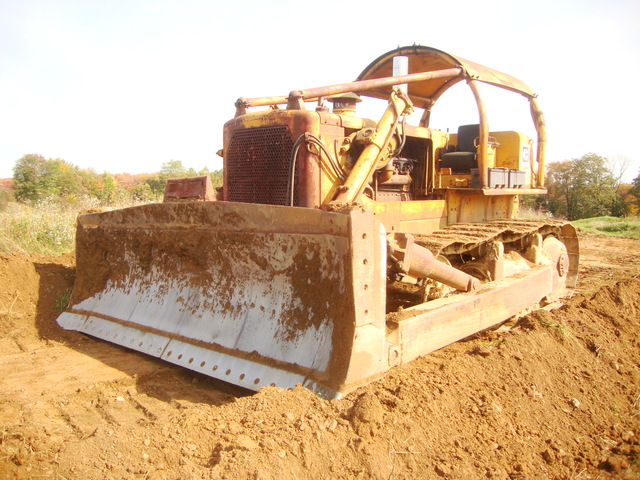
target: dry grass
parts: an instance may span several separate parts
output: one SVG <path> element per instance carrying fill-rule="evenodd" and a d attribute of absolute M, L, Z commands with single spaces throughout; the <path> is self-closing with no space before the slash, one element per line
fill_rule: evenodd
<path fill-rule="evenodd" d="M 523 205 L 520 205 L 519 213 L 518 217 L 520 218 L 534 220 L 543 220 L 550 219 L 554 218 L 553 214 L 548 211 L 544 211 L 527 206 Z"/>
<path fill-rule="evenodd" d="M 69 208 L 64 208 L 60 204 L 44 202 L 37 205 L 27 205 L 15 203 L 10 203 L 4 211 L 0 213 L 0 252 L 5 253 L 34 254 L 53 255 L 73 250 L 75 223 L 77 212 Z"/>
<path fill-rule="evenodd" d="M 31 205 L 11 202 L 0 213 L 0 253 L 30 255 L 34 254 L 47 255 L 57 255 L 73 251 L 75 247 L 76 218 L 79 213 L 99 206 L 98 200 L 87 197 L 71 203 L 53 200 L 45 201 Z M 128 205 L 113 205 L 106 209 L 111 209 L 132 206 Z"/>

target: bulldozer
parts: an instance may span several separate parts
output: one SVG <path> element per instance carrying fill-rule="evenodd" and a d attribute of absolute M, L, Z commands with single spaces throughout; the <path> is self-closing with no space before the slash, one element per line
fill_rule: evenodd
<path fill-rule="evenodd" d="M 214 190 L 208 177 L 169 180 L 163 202 L 78 216 L 76 240 L 77 275 L 69 307 L 58 317 L 58 325 L 142 352 L 194 371 L 255 391 L 267 385 L 290 388 L 300 384 L 326 399 L 336 399 L 380 377 L 391 368 L 502 323 L 524 311 L 570 294 L 576 283 L 580 249 L 574 227 L 560 220 L 519 220 L 519 197 L 545 193 L 546 124 L 535 93 L 518 78 L 430 47 L 414 45 L 395 49 L 373 60 L 353 82 L 293 91 L 287 95 L 237 99 L 234 116 L 223 127 L 223 186 Z M 491 131 L 481 88 L 499 88 L 528 99 L 535 138 L 517 130 Z M 429 128 L 431 111 L 445 91 L 462 82 L 470 88 L 478 114 L 478 123 L 457 126 L 456 133 Z M 384 111 L 375 119 L 360 117 L 356 111 L 365 100 L 381 103 Z"/>

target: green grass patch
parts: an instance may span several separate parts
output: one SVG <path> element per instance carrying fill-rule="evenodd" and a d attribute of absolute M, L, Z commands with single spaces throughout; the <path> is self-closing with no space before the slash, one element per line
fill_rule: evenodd
<path fill-rule="evenodd" d="M 67 308 L 69 304 L 71 297 L 72 291 L 68 290 L 59 295 L 56 299 L 55 303 L 55 307 L 57 311 L 61 312 Z"/>
<path fill-rule="evenodd" d="M 596 217 L 592 218 L 573 221 L 572 224 L 579 228 L 588 232 L 592 232 L 604 234 L 617 237 L 640 240 L 640 217 L 634 217 L 621 218 L 615 217 Z"/>
<path fill-rule="evenodd" d="M 544 326 L 552 329 L 558 332 L 560 336 L 563 340 L 569 340 L 567 341 L 577 342 L 576 337 L 570 329 L 564 325 L 557 323 L 550 322 L 544 318 L 538 318 L 539 322 Z"/>

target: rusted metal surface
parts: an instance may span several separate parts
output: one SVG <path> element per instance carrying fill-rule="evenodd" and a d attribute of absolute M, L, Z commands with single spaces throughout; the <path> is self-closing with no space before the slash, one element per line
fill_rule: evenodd
<path fill-rule="evenodd" d="M 211 179 L 209 176 L 194 177 L 174 179 L 168 179 L 166 184 L 163 202 L 180 201 L 212 201 L 216 200 L 216 194 L 212 186 Z"/>
<path fill-rule="evenodd" d="M 480 287 L 480 280 L 437 260 L 431 251 L 416 244 L 412 235 L 404 233 L 395 233 L 388 236 L 390 258 L 395 261 L 397 270 L 414 278 L 429 278 L 465 292 L 475 291 Z"/>
<path fill-rule="evenodd" d="M 289 204 L 289 187 L 293 174 L 294 192 L 294 206 L 317 208 L 322 202 L 320 185 L 318 181 L 320 168 L 317 155 L 304 145 L 298 150 L 296 158 L 296 169 L 291 172 L 292 148 L 298 139 L 307 134 L 320 136 L 320 120 L 317 113 L 308 111 L 275 110 L 263 112 L 259 112 L 251 116 L 235 118 L 224 125 L 224 163 L 223 176 L 226 187 L 224 191 L 224 200 L 238 202 L 277 205 L 285 206 Z"/>
<path fill-rule="evenodd" d="M 537 245 L 535 241 L 523 254 L 534 263 L 515 274 L 490 283 L 474 293 L 450 296 L 404 309 L 400 312 L 388 314 L 387 320 L 392 326 L 393 335 L 389 340 L 399 346 L 399 363 L 405 363 L 481 330 L 488 328 L 544 300 L 552 301 L 568 293 L 576 285 L 579 251 L 575 229 L 566 222 L 505 221 L 473 225 L 457 225 L 417 239 L 435 255 L 451 255 L 476 250 L 483 244 L 492 245 L 498 242 L 516 245 L 524 239 L 532 236 L 541 240 Z"/>
<path fill-rule="evenodd" d="M 459 68 L 449 68 L 438 71 L 422 72 L 394 77 L 390 76 L 387 78 L 379 78 L 368 80 L 364 80 L 322 87 L 318 87 L 300 90 L 295 90 L 287 96 L 278 96 L 245 98 L 241 98 L 236 101 L 236 108 L 239 105 L 245 108 L 261 106 L 288 104 L 291 98 L 301 98 L 308 102 L 326 96 L 352 92 L 367 92 L 384 87 L 391 87 L 399 83 L 411 83 L 422 82 L 433 79 L 448 79 L 453 78 L 461 74 L 462 70 Z"/>
<path fill-rule="evenodd" d="M 485 188 L 489 187 L 487 175 L 488 130 L 487 118 L 480 92 L 475 82 L 487 83 L 525 96 L 530 102 L 532 115 L 538 138 L 537 158 L 539 163 L 536 186 L 543 187 L 546 138 L 543 116 L 534 92 L 522 81 L 510 75 L 445 52 L 433 48 L 413 45 L 409 47 L 402 47 L 384 54 L 374 61 L 358 76 L 358 80 L 364 80 L 387 77 L 391 75 L 393 67 L 393 58 L 399 55 L 406 56 L 409 60 L 409 72 L 424 72 L 455 67 L 462 69 L 461 75 L 449 78 L 437 77 L 408 85 L 408 94 L 416 106 L 425 108 L 420 125 L 428 126 L 432 107 L 444 92 L 461 80 L 466 80 L 470 87 L 476 100 L 480 129 L 478 152 L 481 186 Z M 371 90 L 366 94 L 379 98 L 388 98 L 390 91 L 389 86 L 382 86 Z"/>
<path fill-rule="evenodd" d="M 436 78 L 410 85 L 408 93 L 416 105 L 420 105 L 420 98 L 436 101 L 442 93 L 459 81 L 465 79 L 474 79 L 516 92 L 528 97 L 532 97 L 536 94 L 522 81 L 510 75 L 465 59 L 430 47 L 413 45 L 413 46 L 401 47 L 383 54 L 366 67 L 358 76 L 357 80 L 365 80 L 392 76 L 393 58 L 400 55 L 409 57 L 409 73 L 424 72 L 454 68 L 460 68 L 465 72 L 462 77 Z M 379 98 L 388 98 L 389 89 L 386 85 L 385 88 L 378 88 L 369 92 L 369 95 Z"/>
<path fill-rule="evenodd" d="M 513 242 L 529 234 L 557 235 L 560 240 L 543 246 L 539 258 L 558 257 L 488 288 L 426 303 L 385 317 L 387 231 L 371 212 L 358 209 L 339 214 L 309 209 L 216 202 L 193 202 L 150 205 L 80 217 L 77 248 L 77 278 L 70 307 L 59 317 L 59 324 L 148 354 L 219 379 L 255 390 L 270 383 L 287 389 L 300 383 L 326 398 L 336 398 L 377 377 L 393 365 L 404 362 L 505 319 L 546 296 L 560 294 L 575 283 L 577 272 L 577 240 L 571 225 L 518 222 L 456 226 L 417 240 L 435 254 L 469 250 L 486 241 Z M 449 269 L 442 270 L 442 277 L 454 277 Z M 387 322 L 397 323 L 398 328 L 387 330 Z"/>
<path fill-rule="evenodd" d="M 70 308 L 58 319 L 59 324 L 149 354 L 217 378 L 252 389 L 272 384 L 288 388 L 300 383 L 330 398 L 339 395 L 350 369 L 358 368 L 369 377 L 387 368 L 369 354 L 363 366 L 350 357 L 361 339 L 357 339 L 360 325 L 377 332 L 378 350 L 384 346 L 384 270 L 384 239 L 371 212 L 331 213 L 316 210 L 216 202 L 196 202 L 150 205 L 80 217 L 77 244 L 77 277 Z"/>
<path fill-rule="evenodd" d="M 482 244 L 487 244 L 491 242 L 512 243 L 518 242 L 530 235 L 555 236 L 566 246 L 569 263 L 565 277 L 566 288 L 574 288 L 577 282 L 579 258 L 579 245 L 575 228 L 568 222 L 557 220 L 526 220 L 514 219 L 512 220 L 499 220 L 490 222 L 458 224 L 433 232 L 428 235 L 415 235 L 417 243 L 429 249 L 436 256 L 441 255 L 456 255 L 473 250 Z"/>
<path fill-rule="evenodd" d="M 260 106 L 286 104 L 288 109 L 298 110 L 304 108 L 304 102 L 331 95 L 352 92 L 358 92 L 380 98 L 389 98 L 394 85 L 403 84 L 407 85 L 409 98 L 418 106 L 426 109 L 420 124 L 428 127 L 429 113 L 438 98 L 448 89 L 463 79 L 467 81 L 474 95 L 478 109 L 480 127 L 479 144 L 477 150 L 481 187 L 489 188 L 487 169 L 489 168 L 488 153 L 489 146 L 487 117 L 480 92 L 476 86 L 476 82 L 488 83 L 523 95 L 530 100 L 532 116 L 538 137 L 537 152 L 538 167 L 535 178 L 537 187 L 544 187 L 546 133 L 542 112 L 533 92 L 525 83 L 510 75 L 432 48 L 413 45 L 409 47 L 401 47 L 383 55 L 370 64 L 358 77 L 357 81 L 348 83 L 293 91 L 287 96 L 275 96 L 238 99 L 236 115 L 244 115 L 250 106 Z M 409 63 L 409 74 L 393 77 L 393 58 L 400 55 L 405 56 Z"/>
<path fill-rule="evenodd" d="M 546 154 L 546 144 L 547 140 L 546 135 L 546 125 L 543 113 L 536 98 L 532 97 L 529 101 L 532 115 L 536 129 L 538 138 L 537 147 L 537 153 L 536 157 L 538 162 L 538 168 L 536 174 L 536 184 L 541 188 L 545 186 Z"/>
<path fill-rule="evenodd" d="M 532 269 L 514 278 L 506 278 L 474 293 L 459 295 L 433 301 L 403 310 L 401 314 L 390 319 L 394 324 L 401 354 L 400 363 L 406 363 L 482 330 L 497 324 L 536 304 L 552 292 L 556 274 L 553 266 L 541 266 Z"/>
<path fill-rule="evenodd" d="M 516 221 L 519 194 L 543 193 L 545 124 L 534 94 L 518 79 L 427 47 L 402 47 L 375 60 L 356 82 L 291 92 L 288 96 L 238 99 L 236 116 L 224 126 L 224 188 L 219 202 L 183 202 L 213 199 L 208 178 L 169 181 L 166 203 L 80 216 L 77 237 L 77 278 L 70 307 L 59 317 L 59 324 L 253 390 L 269 384 L 289 389 L 299 383 L 327 398 L 336 398 L 380 376 L 388 369 L 502 321 L 539 301 L 560 296 L 576 284 L 579 252 L 575 228 L 564 222 Z M 518 138 L 500 152 L 514 164 L 497 164 L 498 155 L 490 155 L 487 117 L 477 82 L 491 83 L 528 97 L 539 140 L 536 188 L 510 188 L 524 182 L 487 182 L 489 167 L 525 176 L 523 145 L 530 149 L 530 139 L 514 131 Z M 447 132 L 403 124 L 415 101 L 429 110 L 441 93 L 464 78 L 471 86 L 479 113 L 478 165 L 445 172 L 438 162 L 439 153 L 456 144 Z M 306 100 L 347 92 L 362 92 L 391 99 L 380 122 L 357 117 L 352 110 L 335 113 L 320 105 L 317 111 L 303 110 Z M 391 58 L 399 53 L 409 56 L 409 75 L 391 77 Z M 445 175 L 461 177 L 465 188 L 441 188 L 460 184 L 435 183 Z M 287 108 L 247 113 L 248 106 L 287 104 Z M 408 95 L 392 89 L 393 85 L 407 84 Z M 488 188 L 492 183 L 506 188 Z"/>
<path fill-rule="evenodd" d="M 375 132 L 371 136 L 369 142 L 356 162 L 343 185 L 339 188 L 334 201 L 338 203 L 353 203 L 359 198 L 381 159 L 386 161 L 388 151 L 395 151 L 395 142 L 394 133 L 401 117 L 412 112 L 411 104 L 407 96 L 398 91 L 394 91 L 390 98 L 388 106 L 381 119 Z"/>

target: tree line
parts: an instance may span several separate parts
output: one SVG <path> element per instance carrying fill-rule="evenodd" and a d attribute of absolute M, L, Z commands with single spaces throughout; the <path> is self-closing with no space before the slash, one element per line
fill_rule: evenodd
<path fill-rule="evenodd" d="M 35 204 L 47 200 L 60 201 L 71 204 L 79 202 L 83 198 L 95 199 L 101 205 L 122 204 L 130 202 L 145 202 L 159 200 L 163 197 L 166 179 L 210 175 L 214 187 L 222 185 L 222 170 L 211 171 L 207 168 L 197 171 L 192 168 L 187 168 L 178 160 L 171 160 L 162 164 L 159 172 L 138 175 L 124 174 L 98 173 L 91 169 L 81 169 L 59 158 L 47 159 L 38 154 L 27 154 L 16 161 L 13 170 L 14 174 L 11 188 L 0 188 L 5 201 L 11 196 L 18 202 Z"/>
<path fill-rule="evenodd" d="M 619 217 L 628 216 L 637 216 L 640 208 L 640 172 L 631 184 L 622 182 L 627 162 L 623 159 L 614 173 L 614 165 L 605 158 L 590 152 L 577 159 L 549 163 L 547 166 L 546 183 L 548 195 L 525 198 L 524 203 L 537 209 L 548 211 L 555 216 L 572 220 L 605 216 Z"/>
<path fill-rule="evenodd" d="M 87 196 L 103 205 L 122 204 L 129 202 L 145 202 L 161 200 L 167 178 L 174 178 L 210 175 L 214 187 L 222 186 L 222 170 L 209 171 L 206 167 L 199 171 L 185 167 L 180 160 L 171 160 L 162 164 L 159 172 L 138 175 L 124 174 L 98 173 L 90 169 L 81 169 L 61 159 L 47 159 L 37 154 L 27 154 L 15 162 L 12 186 L 0 185 L 0 206 L 13 198 L 18 202 L 35 204 L 47 200 L 63 201 L 72 204 Z M 523 196 L 521 200 L 523 205 L 539 210 L 547 211 L 555 216 L 572 220 L 602 216 L 638 216 L 640 208 L 640 174 L 630 183 L 622 183 L 623 167 L 614 172 L 610 162 L 604 157 L 591 153 L 576 159 L 548 163 L 546 183 L 549 194 L 538 196 Z"/>

